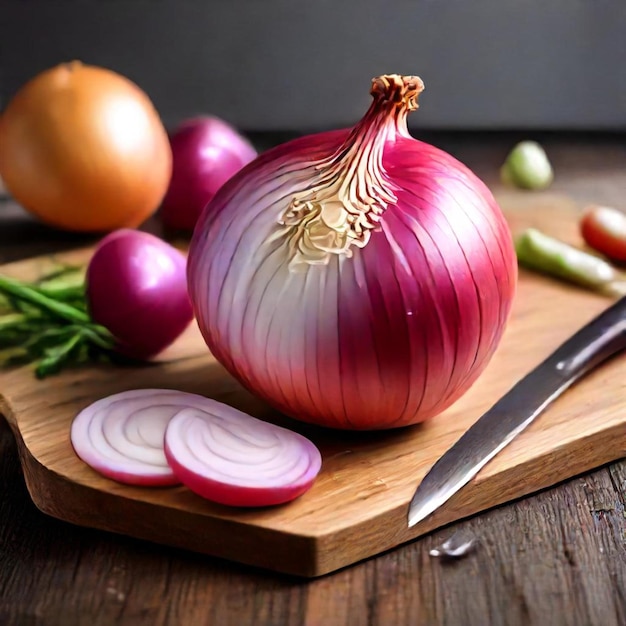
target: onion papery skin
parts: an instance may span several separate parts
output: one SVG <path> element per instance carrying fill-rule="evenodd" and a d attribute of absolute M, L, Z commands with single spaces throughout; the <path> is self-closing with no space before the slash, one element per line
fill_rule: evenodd
<path fill-rule="evenodd" d="M 469 169 L 443 150 L 411 138 L 406 127 L 406 110 L 391 110 L 390 98 L 376 100 L 356 128 L 302 137 L 267 151 L 224 185 L 202 214 L 191 243 L 188 265 L 189 291 L 198 325 L 211 352 L 246 388 L 292 418 L 328 427 L 353 430 L 385 429 L 411 425 L 436 416 L 466 392 L 484 370 L 499 345 L 509 317 L 517 280 L 517 263 L 508 224 L 488 188 Z M 348 253 L 329 253 L 322 259 L 294 264 L 293 228 L 287 232 L 285 212 L 292 199 L 306 196 L 332 154 L 339 160 L 359 140 L 363 151 L 375 144 L 366 159 L 377 178 L 373 193 L 383 185 L 381 207 L 364 242 L 350 247 Z"/>

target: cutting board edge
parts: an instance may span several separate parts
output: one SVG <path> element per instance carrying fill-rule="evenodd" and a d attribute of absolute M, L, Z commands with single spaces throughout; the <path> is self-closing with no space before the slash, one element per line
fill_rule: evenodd
<path fill-rule="evenodd" d="M 4 417 L 13 432 L 16 439 L 21 439 L 21 435 L 18 428 L 17 424 L 17 420 L 9 399 L 4 394 L 0 392 L 0 417 Z"/>

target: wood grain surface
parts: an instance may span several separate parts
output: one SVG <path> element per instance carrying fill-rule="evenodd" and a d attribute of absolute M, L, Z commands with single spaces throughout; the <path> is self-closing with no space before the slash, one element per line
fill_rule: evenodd
<path fill-rule="evenodd" d="M 311 491 L 287 505 L 258 510 L 242 510 L 209 503 L 182 487 L 153 489 L 125 486 L 98 475 L 74 454 L 68 437 L 72 419 L 85 405 L 121 390 L 152 387 L 177 389 L 205 395 L 267 420 L 285 423 L 284 419 L 242 389 L 209 354 L 197 332 L 178 342 L 178 359 L 153 366 L 118 368 L 111 366 L 81 368 L 38 382 L 28 367 L 0 374 L 0 408 L 15 431 L 29 491 L 35 504 L 44 512 L 72 523 L 108 530 L 300 576 L 320 576 L 394 547 L 441 526 L 543 488 L 626 455 L 626 359 L 619 357 L 582 380 L 479 473 L 478 477 L 429 518 L 410 530 L 406 522 L 407 506 L 419 480 L 438 459 L 501 395 L 569 336 L 608 305 L 608 299 L 522 271 L 512 315 L 505 337 L 489 367 L 469 392 L 442 415 L 419 426 L 384 432 L 354 434 L 311 428 L 288 420 L 288 426 L 310 437 L 322 450 L 323 467 Z M 570 200 L 560 196 L 545 196 L 539 204 L 533 197 L 512 195 L 499 198 L 514 234 L 529 225 L 576 242 L 576 215 Z M 40 257 L 0 268 L 0 272 L 24 279 L 42 274 L 49 259 Z M 89 251 L 62 256 L 58 260 L 87 262 Z"/>
<path fill-rule="evenodd" d="M 619 462 L 445 528 L 372 559 L 313 581 L 304 581 L 188 552 L 71 525 L 41 514 L 30 501 L 18 463 L 17 448 L 8 428 L 0 419 L 0 624 L 89 625 L 247 624 L 262 625 L 372 624 L 517 625 L 620 625 L 626 623 L 626 519 L 623 514 L 626 491 L 626 462 Z M 626 150 L 618 137 L 596 140 L 576 137 L 543 139 L 558 173 L 552 191 L 572 197 L 578 208 L 595 201 L 618 205 L 626 195 Z M 35 223 L 11 203 L 0 203 L 0 261 L 84 245 L 90 239 L 53 232 Z M 439 137 L 436 143 L 457 154 L 496 189 L 498 165 L 515 137 L 495 138 L 488 135 L 465 139 Z M 458 530 L 477 537 L 477 549 L 464 559 L 448 563 L 429 556 L 429 550 Z M 544 194 L 532 196 L 539 203 Z"/>

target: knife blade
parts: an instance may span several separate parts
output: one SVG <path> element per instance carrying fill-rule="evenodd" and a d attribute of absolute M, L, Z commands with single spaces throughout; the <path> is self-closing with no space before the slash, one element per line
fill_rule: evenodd
<path fill-rule="evenodd" d="M 604 361 L 626 348 L 626 297 L 623 297 L 579 330 L 562 344 L 548 357 L 519 381 L 466 431 L 461 437 L 433 466 L 418 486 L 409 505 L 408 518 L 409 528 L 425 519 L 468 483 L 484 466 L 537 418 L 548 406 L 574 383 Z"/>

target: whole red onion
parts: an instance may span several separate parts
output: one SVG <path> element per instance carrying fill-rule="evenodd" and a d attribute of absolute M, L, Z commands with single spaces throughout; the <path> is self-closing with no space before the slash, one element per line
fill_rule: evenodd
<path fill-rule="evenodd" d="M 253 146 L 229 124 L 215 117 L 206 116 L 192 119 L 181 124 L 170 134 L 170 141 L 173 157 L 173 169 L 169 187 L 162 204 L 161 215 L 164 224 L 171 229 L 192 231 L 201 212 L 219 189 L 229 178 L 256 157 L 257 153 Z"/>
<path fill-rule="evenodd" d="M 488 188 L 466 167 L 445 152 L 410 137 L 406 122 L 408 112 L 415 109 L 423 84 L 419 77 L 387 75 L 372 80 L 373 102 L 362 120 L 353 128 L 302 137 L 267 152 L 224 185 L 204 211 L 192 238 L 188 266 L 189 291 L 199 326 L 212 353 L 244 386 L 295 419 L 346 429 L 377 429 L 403 426 L 434 417 L 464 394 L 488 364 L 502 337 L 514 295 L 518 268 L 508 225 Z"/>

